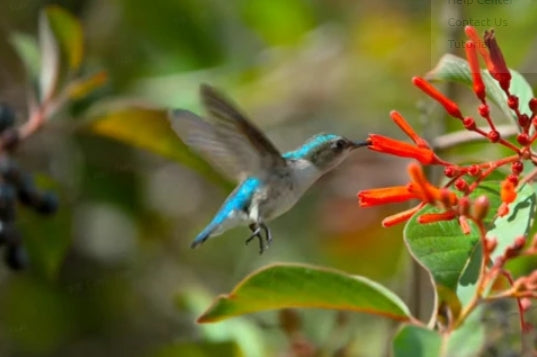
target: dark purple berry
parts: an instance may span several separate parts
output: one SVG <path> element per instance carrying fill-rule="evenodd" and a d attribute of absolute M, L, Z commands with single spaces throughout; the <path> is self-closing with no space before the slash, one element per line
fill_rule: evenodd
<path fill-rule="evenodd" d="M 4 103 L 0 103 L 0 133 L 9 127 L 12 127 L 15 122 L 15 114 L 11 107 Z"/>
<path fill-rule="evenodd" d="M 6 244 L 10 245 L 19 244 L 21 241 L 21 237 L 19 232 L 16 228 L 13 223 L 9 222 L 0 222 L 0 244 Z"/>
<path fill-rule="evenodd" d="M 39 213 L 44 214 L 46 215 L 55 213 L 57 211 L 59 202 L 58 203 L 58 199 L 56 195 L 50 192 L 45 192 L 40 198 L 40 200 L 35 207 L 36 211 Z"/>
<path fill-rule="evenodd" d="M 15 217 L 15 191 L 12 186 L 4 182 L 0 183 L 0 220 L 3 222 L 9 221 L 13 221 Z"/>
<path fill-rule="evenodd" d="M 28 258 L 25 248 L 20 244 L 14 244 L 6 246 L 5 255 L 5 262 L 7 266 L 13 270 L 21 270 L 25 268 L 28 264 Z"/>

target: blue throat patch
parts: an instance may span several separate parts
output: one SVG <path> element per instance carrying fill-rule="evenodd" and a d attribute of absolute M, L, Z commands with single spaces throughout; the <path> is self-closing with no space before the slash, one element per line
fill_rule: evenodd
<path fill-rule="evenodd" d="M 283 158 L 293 160 L 298 160 L 303 158 L 307 156 L 313 150 L 319 146 L 329 141 L 337 138 L 339 136 L 332 134 L 321 134 L 323 135 L 318 135 L 314 137 L 308 141 L 302 146 L 299 149 L 285 153 L 282 156 Z"/>

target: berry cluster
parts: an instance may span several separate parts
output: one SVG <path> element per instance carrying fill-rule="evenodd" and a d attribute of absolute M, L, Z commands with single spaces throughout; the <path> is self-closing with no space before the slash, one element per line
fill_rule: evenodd
<path fill-rule="evenodd" d="M 24 172 L 10 156 L 8 152 L 4 152 L 0 154 L 0 245 L 6 245 L 5 256 L 5 262 L 8 267 L 14 270 L 19 270 L 24 268 L 27 264 L 27 255 L 22 243 L 22 238 L 15 225 L 16 211 L 16 207 L 17 201 L 21 204 L 29 207 L 41 214 L 47 215 L 52 214 L 57 210 L 58 204 L 57 196 L 50 192 L 40 192 L 35 186 L 33 178 L 30 174 Z M 4 104 L 0 104 L 0 135 L 3 136 L 10 132 L 16 132 L 13 128 L 15 120 L 15 115 L 11 108 Z"/>

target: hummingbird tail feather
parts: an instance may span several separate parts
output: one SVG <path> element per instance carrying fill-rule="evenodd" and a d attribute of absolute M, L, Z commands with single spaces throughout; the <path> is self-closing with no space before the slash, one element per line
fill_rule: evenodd
<path fill-rule="evenodd" d="M 202 244 L 208 239 L 210 238 L 211 234 L 215 231 L 216 227 L 217 226 L 209 225 L 192 241 L 191 245 L 190 245 L 192 249 Z"/>

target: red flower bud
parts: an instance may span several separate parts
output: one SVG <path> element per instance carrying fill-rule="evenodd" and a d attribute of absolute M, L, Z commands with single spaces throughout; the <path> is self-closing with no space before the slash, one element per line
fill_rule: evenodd
<path fill-rule="evenodd" d="M 537 98 L 531 98 L 528 104 L 530 109 L 531 110 L 533 114 L 537 113 Z"/>
<path fill-rule="evenodd" d="M 460 198 L 458 202 L 458 209 L 459 215 L 466 216 L 470 215 L 469 214 L 470 208 L 470 201 L 468 197 L 466 196 L 464 196 Z"/>
<path fill-rule="evenodd" d="M 518 97 L 514 95 L 509 95 L 507 101 L 508 107 L 514 110 L 518 108 L 518 102 L 519 104 Z"/>
<path fill-rule="evenodd" d="M 469 117 L 467 117 L 463 119 L 463 123 L 464 127 L 468 130 L 475 130 L 476 126 L 476 124 L 473 118 Z"/>
<path fill-rule="evenodd" d="M 488 138 L 490 142 L 494 143 L 498 142 L 500 138 L 500 134 L 499 132 L 495 130 L 491 130 L 487 135 L 487 139 Z"/>
<path fill-rule="evenodd" d="M 515 161 L 517 162 L 513 162 L 511 166 L 511 170 L 514 175 L 518 175 L 522 172 L 524 168 L 524 164 L 520 161 Z"/>
<path fill-rule="evenodd" d="M 506 65 L 502 52 L 497 43 L 495 36 L 494 29 L 489 31 L 485 31 L 484 41 L 489 50 L 490 55 L 490 59 L 492 66 L 488 67 L 488 69 L 491 74 L 499 83 L 502 89 L 507 92 L 510 85 L 511 75 Z"/>
<path fill-rule="evenodd" d="M 518 122 L 521 127 L 524 128 L 528 127 L 530 123 L 530 120 L 528 115 L 526 114 L 520 114 L 518 118 Z"/>
<path fill-rule="evenodd" d="M 481 173 L 481 168 L 477 165 L 471 165 L 468 170 L 468 174 L 475 177 L 475 176 L 479 176 Z"/>
<path fill-rule="evenodd" d="M 458 169 L 454 166 L 450 165 L 451 166 L 446 166 L 444 169 L 444 175 L 449 178 L 455 177 L 456 176 L 460 173 Z"/>
<path fill-rule="evenodd" d="M 466 192 L 468 189 L 468 185 L 466 181 L 462 178 L 460 178 L 455 181 L 455 186 L 458 190 L 462 192 Z"/>
<path fill-rule="evenodd" d="M 530 142 L 529 135 L 525 133 L 522 133 L 517 135 L 517 141 L 520 145 L 525 146 L 530 144 Z"/>
<path fill-rule="evenodd" d="M 488 212 L 490 205 L 490 203 L 488 197 L 484 195 L 481 195 L 474 201 L 472 209 L 472 216 L 475 221 L 479 222 L 484 220 Z"/>
<path fill-rule="evenodd" d="M 480 104 L 478 108 L 479 114 L 483 117 L 489 117 L 487 116 L 491 113 L 490 112 L 488 105 L 484 104 Z"/>

